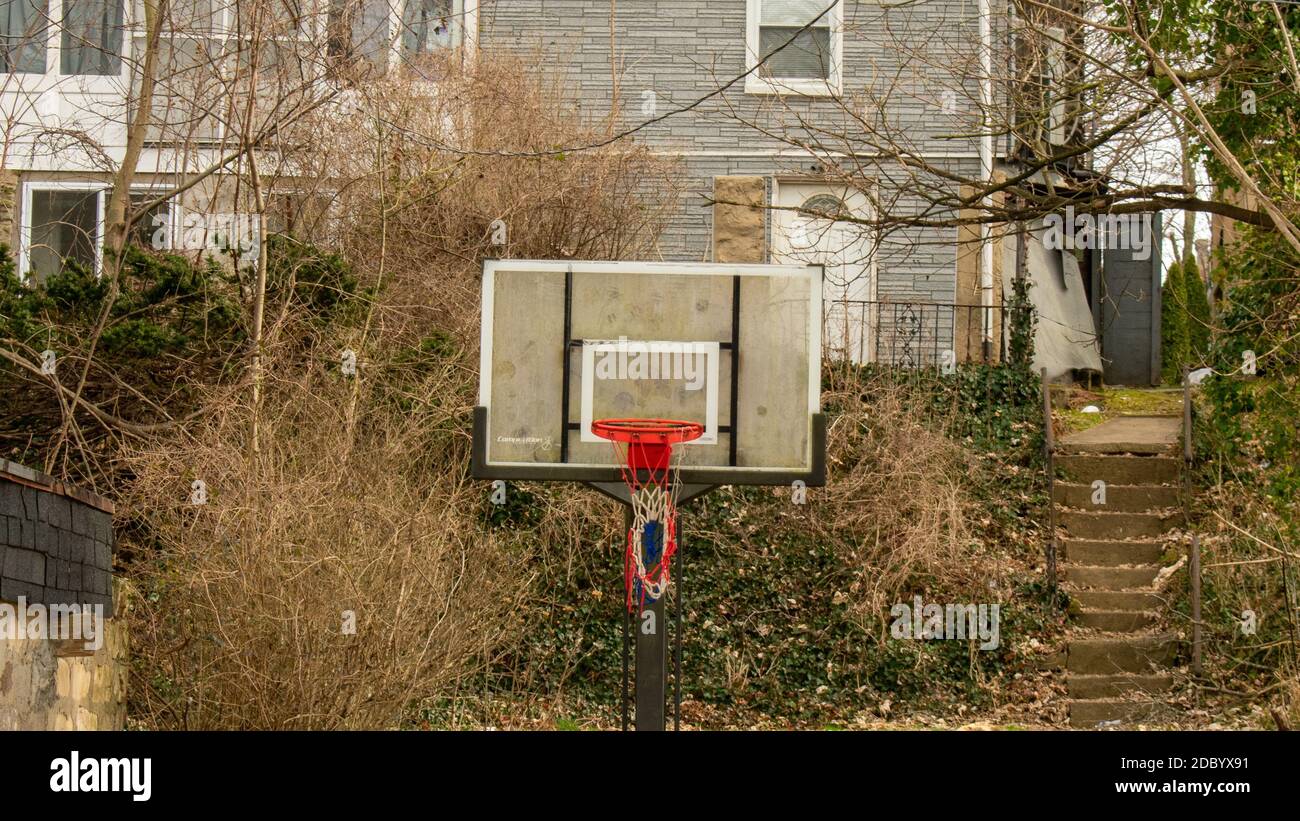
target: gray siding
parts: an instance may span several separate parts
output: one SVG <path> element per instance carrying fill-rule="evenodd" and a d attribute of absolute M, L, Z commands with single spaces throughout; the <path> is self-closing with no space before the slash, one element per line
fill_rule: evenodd
<path fill-rule="evenodd" d="M 708 260 L 711 250 L 711 216 L 706 202 L 714 176 L 734 174 L 812 178 L 812 155 L 792 156 L 792 146 L 770 134 L 806 141 L 826 151 L 860 155 L 864 174 L 879 179 L 879 198 L 911 211 L 924 208 L 913 180 L 888 178 L 889 161 L 876 168 L 861 135 L 868 126 L 886 129 L 918 156 L 969 177 L 978 174 L 977 145 L 971 126 L 938 108 L 943 89 L 958 89 L 957 108 L 976 88 L 958 76 L 973 64 L 976 33 L 973 4 L 950 0 L 888 10 L 875 3 L 846 0 L 843 72 L 844 105 L 832 100 L 745 94 L 743 80 L 691 110 L 641 129 L 636 139 L 683 159 L 686 195 L 659 248 L 664 259 Z M 617 71 L 611 68 L 610 0 L 482 0 L 478 37 L 482 54 L 518 54 L 560 73 L 593 119 L 608 116 L 616 73 L 619 84 L 618 114 L 625 127 L 643 122 L 642 105 L 646 92 L 653 92 L 658 115 L 698 100 L 744 72 L 745 0 L 622 0 L 616 3 L 614 25 Z M 877 258 L 878 294 L 894 299 L 952 301 L 955 294 L 956 228 L 894 229 L 881 239 Z"/>

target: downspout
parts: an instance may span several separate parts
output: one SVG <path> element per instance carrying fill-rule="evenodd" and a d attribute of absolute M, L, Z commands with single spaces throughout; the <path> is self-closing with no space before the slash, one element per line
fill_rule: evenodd
<path fill-rule="evenodd" d="M 991 118 L 992 106 L 992 49 L 991 0 L 978 0 L 977 8 L 979 31 L 980 65 L 979 90 L 981 113 L 981 125 L 979 143 L 980 180 L 986 191 L 980 198 L 982 220 L 979 226 L 980 248 L 980 289 L 981 293 L 983 356 L 986 363 L 992 361 L 993 345 L 993 247 L 991 241 L 991 226 L 987 221 L 991 199 L 986 192 L 993 179 L 993 139 Z"/>

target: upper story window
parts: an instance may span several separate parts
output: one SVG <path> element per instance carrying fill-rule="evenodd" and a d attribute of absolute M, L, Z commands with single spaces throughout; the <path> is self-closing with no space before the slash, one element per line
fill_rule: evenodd
<path fill-rule="evenodd" d="M 48 0 L 0 0 L 0 59 L 3 63 L 3 70 L 8 73 L 44 73 L 46 68 L 48 12 Z"/>
<path fill-rule="evenodd" d="M 459 46 L 463 40 L 465 12 L 465 0 L 406 0 L 400 3 L 389 0 L 329 0 L 329 53 L 333 58 L 354 62 L 365 59 L 376 71 L 383 73 L 395 60 L 404 61 L 423 54 Z"/>
<path fill-rule="evenodd" d="M 124 0 L 62 0 L 63 14 L 61 24 L 60 73 L 66 75 L 120 75 L 122 66 Z"/>
<path fill-rule="evenodd" d="M 296 51 L 309 56 L 311 50 L 306 44 L 324 45 L 332 59 L 345 64 L 367 63 L 381 74 L 393 64 L 462 45 L 478 14 L 475 0 L 191 0 L 189 0 L 174 0 L 164 5 L 163 40 L 202 39 L 220 42 L 223 55 L 250 49 L 231 44 L 234 40 L 267 45 L 260 51 Z M 48 69 L 62 75 L 121 77 L 127 60 L 123 49 L 129 45 L 139 57 L 146 45 L 142 0 L 131 0 L 134 10 L 128 15 L 127 0 L 0 0 L 0 72 L 44 74 Z M 52 66 L 46 56 L 53 51 Z"/>
<path fill-rule="evenodd" d="M 842 51 L 841 4 L 838 0 L 747 0 L 746 66 L 751 72 L 746 79 L 746 92 L 753 93 L 795 94 L 815 96 L 830 96 L 840 92 Z"/>
<path fill-rule="evenodd" d="M 406 53 L 421 53 L 450 48 L 459 44 L 460 28 L 457 7 L 464 4 L 453 0 L 406 0 L 402 22 L 402 48 Z"/>

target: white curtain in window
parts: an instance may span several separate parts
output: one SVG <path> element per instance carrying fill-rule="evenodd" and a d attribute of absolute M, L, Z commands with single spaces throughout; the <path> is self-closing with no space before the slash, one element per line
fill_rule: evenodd
<path fill-rule="evenodd" d="M 63 0 L 63 10 L 60 73 L 67 75 L 117 75 L 121 69 L 124 3 L 120 0 Z"/>
<path fill-rule="evenodd" d="M 47 26 L 47 0 L 0 0 L 0 56 L 4 64 L 3 69 L 7 72 L 32 73 L 43 73 L 45 69 Z"/>

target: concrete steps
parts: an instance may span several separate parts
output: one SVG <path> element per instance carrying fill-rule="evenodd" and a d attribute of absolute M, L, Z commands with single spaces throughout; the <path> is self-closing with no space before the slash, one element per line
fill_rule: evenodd
<path fill-rule="evenodd" d="M 1068 694 L 1073 699 L 1083 700 L 1100 699 L 1112 699 L 1133 694 L 1155 694 L 1164 692 L 1170 689 L 1173 683 L 1172 676 L 1164 674 L 1143 674 L 1109 675 L 1072 675 L 1067 681 Z"/>
<path fill-rule="evenodd" d="M 1094 503 L 1093 499 L 1097 495 L 1091 484 L 1057 482 L 1053 489 L 1055 501 L 1061 506 L 1090 511 L 1123 512 L 1142 512 L 1161 509 L 1172 509 L 1179 505 L 1178 490 L 1175 486 L 1155 485 L 1109 484 L 1105 488 L 1104 503 Z"/>
<path fill-rule="evenodd" d="M 1118 726 L 1152 720 L 1170 709 L 1161 701 L 1151 699 L 1135 700 L 1103 699 L 1072 700 L 1070 711 L 1071 726 L 1078 728 L 1097 728 L 1112 723 Z"/>
<path fill-rule="evenodd" d="M 1154 582 L 1160 567 L 1152 565 L 1135 567 L 1066 565 L 1064 571 L 1064 580 L 1082 588 L 1095 589 L 1110 591 L 1126 591 L 1149 587 Z"/>
<path fill-rule="evenodd" d="M 1148 610 L 1157 611 L 1163 609 L 1165 601 L 1157 592 L 1146 590 L 1079 590 L 1071 592 L 1071 596 L 1083 609 L 1112 610 Z"/>
<path fill-rule="evenodd" d="M 1160 631 L 1165 603 L 1155 584 L 1168 543 L 1165 535 L 1178 524 L 1178 483 L 1181 460 L 1176 455 L 1178 420 L 1158 417 L 1112 420 L 1080 434 L 1065 437 L 1055 461 L 1058 481 L 1054 484 L 1052 502 L 1057 508 L 1056 520 L 1066 537 L 1060 540 L 1063 580 L 1072 600 L 1073 624 L 1066 643 L 1065 669 L 1071 726 L 1082 728 L 1119 725 L 1149 719 L 1166 709 L 1162 694 L 1172 686 L 1173 678 L 1166 672 L 1181 656 L 1181 641 L 1176 634 Z M 1093 486 L 1099 480 L 1105 483 L 1104 504 Z"/>
<path fill-rule="evenodd" d="M 1176 485 L 1179 476 L 1180 460 L 1172 457 L 1122 455 L 1057 455 L 1054 460 L 1060 478 L 1091 486 L 1092 482 L 1100 479 L 1110 485 Z"/>
<path fill-rule="evenodd" d="M 1067 650 L 1066 669 L 1072 673 L 1086 674 L 1149 673 L 1153 667 L 1170 666 L 1177 657 L 1179 644 L 1175 634 L 1109 634 L 1094 638 L 1072 639 Z"/>
<path fill-rule="evenodd" d="M 1177 523 L 1173 514 L 1147 512 L 1143 513 L 1125 512 L 1101 512 L 1070 510 L 1063 510 L 1058 515 L 1058 524 L 1066 530 L 1071 537 L 1098 540 L 1120 540 L 1136 538 L 1153 538 L 1161 536 L 1170 531 Z"/>
<path fill-rule="evenodd" d="M 1063 561 L 1084 565 L 1123 565 L 1158 564 L 1165 551 L 1165 544 L 1159 540 L 1097 540 L 1068 538 L 1061 541 Z"/>
<path fill-rule="evenodd" d="M 1082 610 L 1075 619 L 1081 627 L 1108 632 L 1134 632 L 1154 627 L 1159 621 L 1158 615 L 1150 611 L 1112 610 Z"/>

